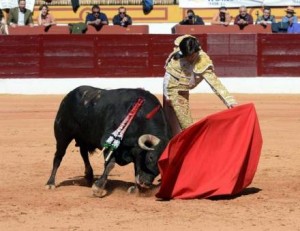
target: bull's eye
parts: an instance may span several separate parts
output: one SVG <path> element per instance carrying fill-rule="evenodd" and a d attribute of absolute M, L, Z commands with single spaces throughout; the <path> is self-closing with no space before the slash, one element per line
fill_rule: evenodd
<path fill-rule="evenodd" d="M 150 156 L 148 158 L 150 162 L 154 162 L 152 161 L 154 160 L 152 155 L 148 155 Z"/>

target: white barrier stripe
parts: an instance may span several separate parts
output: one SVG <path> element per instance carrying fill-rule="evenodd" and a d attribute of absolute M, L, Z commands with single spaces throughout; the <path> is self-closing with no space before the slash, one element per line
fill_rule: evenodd
<path fill-rule="evenodd" d="M 42 94 L 64 94 L 81 85 L 90 85 L 96 87 L 107 89 L 126 88 L 143 88 L 155 94 L 162 94 L 163 90 L 163 78 L 68 78 L 24 79 L 0 79 L 0 94 L 27 94 L 31 95 Z M 250 77 L 231 78 L 225 77 L 227 78 L 219 78 L 222 82 L 231 93 L 254 93 L 258 94 L 262 93 L 279 94 L 300 94 L 300 77 Z M 212 93 L 212 91 L 206 82 L 201 82 L 195 89 L 191 90 L 191 93 Z"/>

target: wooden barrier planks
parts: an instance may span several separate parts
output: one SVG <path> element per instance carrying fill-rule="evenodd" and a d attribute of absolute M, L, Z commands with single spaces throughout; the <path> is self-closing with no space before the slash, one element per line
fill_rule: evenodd
<path fill-rule="evenodd" d="M 246 77 L 250 77 L 257 76 L 256 60 L 257 60 L 256 34 L 207 34 L 207 47 L 206 51 L 210 56 L 213 61 L 215 67 L 216 73 L 220 76 L 226 76 L 233 77 L 237 76 Z"/>
<path fill-rule="evenodd" d="M 95 37 L 95 51 L 97 63 L 97 73 L 99 76 L 110 77 L 118 76 L 129 77 L 136 77 L 149 76 L 149 73 L 151 73 L 151 68 L 149 65 L 149 42 L 150 38 L 146 35 L 135 35 L 103 35 Z"/>
<path fill-rule="evenodd" d="M 111 25 L 103 26 L 100 30 L 96 30 L 94 26 L 89 25 L 87 30 L 86 33 L 87 34 L 148 34 L 149 32 L 149 26 L 147 25 L 131 25 L 127 27 L 122 27 L 118 25 Z"/>
<path fill-rule="evenodd" d="M 294 34 L 278 34 L 266 35 L 260 34 L 257 39 L 258 49 L 258 54 L 257 67 L 259 76 L 300 76 L 300 45 L 299 41 L 300 39 L 300 35 Z"/>
<path fill-rule="evenodd" d="M 0 36 L 0 49 L 2 54 L 0 58 L 0 78 L 35 78 L 40 76 L 40 72 L 39 68 L 40 66 L 41 46 L 41 38 L 36 35 L 22 35 L 18 36 Z"/>
<path fill-rule="evenodd" d="M 0 36 L 0 48 L 3 54 L 0 59 L 0 78 L 59 78 L 94 77 L 162 77 L 165 71 L 164 67 L 166 59 L 174 47 L 174 40 L 179 35 L 151 35 L 127 34 L 122 35 L 116 34 L 94 34 L 78 35 L 47 34 L 43 35 L 18 35 Z M 214 64 L 217 75 L 223 77 L 287 76 L 300 76 L 300 35 L 294 34 L 201 34 L 195 35 L 200 41 L 202 49 L 210 56 Z"/>
<path fill-rule="evenodd" d="M 64 35 L 44 35 L 43 38 L 42 48 L 43 52 L 41 58 L 41 75 L 44 77 L 58 77 L 62 76 L 67 77 L 92 77 L 96 76 L 95 54 L 94 50 L 95 44 L 93 36 L 71 35 L 66 36 Z"/>
<path fill-rule="evenodd" d="M 249 25 L 241 29 L 236 25 L 222 26 L 224 25 L 182 25 L 176 24 L 172 29 L 172 33 L 177 34 L 233 34 L 240 33 L 238 34 L 245 33 L 249 34 L 268 33 L 272 33 L 271 27 L 269 24 L 266 28 L 260 25 Z"/>

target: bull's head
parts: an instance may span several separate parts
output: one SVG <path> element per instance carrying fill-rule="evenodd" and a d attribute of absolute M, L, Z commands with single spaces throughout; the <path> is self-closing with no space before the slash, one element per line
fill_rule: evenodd
<path fill-rule="evenodd" d="M 135 171 L 136 181 L 137 185 L 141 187 L 142 188 L 149 188 L 152 184 L 152 183 L 155 178 L 159 173 L 159 171 L 157 163 L 159 158 L 163 151 L 166 144 L 162 140 L 155 136 L 150 134 L 145 134 L 140 136 L 138 140 L 138 144 L 142 151 L 139 155 L 136 156 L 135 163 Z"/>

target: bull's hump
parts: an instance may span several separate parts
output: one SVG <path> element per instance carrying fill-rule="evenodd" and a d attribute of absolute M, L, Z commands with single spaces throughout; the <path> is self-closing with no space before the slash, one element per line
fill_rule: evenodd
<path fill-rule="evenodd" d="M 86 106 L 87 105 L 94 104 L 101 98 L 102 90 L 102 89 L 95 88 L 91 87 L 83 87 L 79 89 L 80 101 L 82 104 Z"/>

